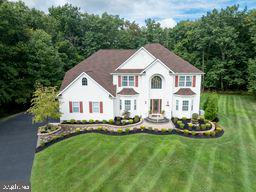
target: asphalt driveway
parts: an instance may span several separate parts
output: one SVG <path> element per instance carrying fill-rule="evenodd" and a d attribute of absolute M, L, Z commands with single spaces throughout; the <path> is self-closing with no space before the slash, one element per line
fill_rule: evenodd
<path fill-rule="evenodd" d="M 37 128 L 40 124 L 32 124 L 31 116 L 22 113 L 6 120 L 0 121 L 0 183 L 9 182 L 15 182 L 24 183 L 28 184 L 30 179 L 31 170 L 33 162 L 35 149 L 37 141 Z"/>

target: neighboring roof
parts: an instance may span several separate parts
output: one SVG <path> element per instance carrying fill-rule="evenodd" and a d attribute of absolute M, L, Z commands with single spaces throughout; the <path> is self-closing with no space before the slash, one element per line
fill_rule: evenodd
<path fill-rule="evenodd" d="M 115 96 L 115 87 L 112 82 L 112 77 L 110 73 L 111 73 L 122 63 L 133 54 L 134 54 L 136 50 L 116 50 L 110 49 L 108 50 L 100 50 L 78 64 L 68 71 L 66 73 L 61 86 L 60 91 L 64 90 L 71 82 L 83 72 L 87 74 L 92 78 L 110 93 L 114 96 Z"/>
<path fill-rule="evenodd" d="M 134 95 L 139 94 L 132 88 L 124 88 L 119 92 L 116 94 L 125 95 Z"/>
<path fill-rule="evenodd" d="M 153 55 L 158 59 L 159 59 L 168 67 L 175 73 L 203 73 L 203 72 L 195 67 L 194 66 L 175 54 L 160 44 L 156 43 L 151 43 L 153 44 L 147 44 L 143 47 L 146 49 Z"/>
<path fill-rule="evenodd" d="M 195 95 L 195 93 L 189 88 L 181 88 L 175 93 L 173 94 L 180 95 Z"/>
<path fill-rule="evenodd" d="M 82 73 L 84 72 L 92 78 L 112 95 L 115 96 L 116 92 L 116 88 L 113 84 L 112 79 L 112 73 L 140 73 L 145 69 L 118 69 L 116 72 L 115 69 L 117 68 L 135 53 L 138 50 L 107 49 L 105 50 L 100 50 L 93 54 L 89 57 L 78 64 L 68 71 L 66 73 L 64 78 L 60 89 L 60 93 L 71 83 Z M 170 51 L 166 48 L 159 44 L 148 44 L 143 47 L 155 57 L 160 60 L 171 70 L 175 73 L 198 73 L 203 74 L 203 72 Z"/>
<path fill-rule="evenodd" d="M 112 73 L 140 73 L 145 69 L 119 69 L 114 72 Z"/>

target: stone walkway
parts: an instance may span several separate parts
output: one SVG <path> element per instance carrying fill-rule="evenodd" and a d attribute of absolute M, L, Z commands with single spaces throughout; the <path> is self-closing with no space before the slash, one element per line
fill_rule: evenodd
<path fill-rule="evenodd" d="M 145 120 L 143 120 L 142 124 L 139 126 L 143 126 L 142 125 L 146 127 L 150 127 L 160 129 L 164 128 L 167 129 L 173 129 L 175 127 L 173 123 L 172 122 L 172 121 L 167 122 L 169 123 L 151 123 Z"/>

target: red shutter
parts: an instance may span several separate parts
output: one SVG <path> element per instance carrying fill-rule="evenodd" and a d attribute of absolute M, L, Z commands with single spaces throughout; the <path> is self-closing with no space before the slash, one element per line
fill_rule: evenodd
<path fill-rule="evenodd" d="M 196 85 L 196 76 L 193 76 L 193 82 L 192 86 L 195 87 Z"/>
<path fill-rule="evenodd" d="M 135 76 L 135 87 L 138 87 L 138 76 Z"/>
<path fill-rule="evenodd" d="M 80 113 L 83 113 L 83 103 L 84 102 L 80 101 Z"/>
<path fill-rule="evenodd" d="M 69 101 L 69 110 L 71 114 L 72 112 L 72 101 Z"/>
<path fill-rule="evenodd" d="M 92 102 L 89 102 L 89 113 L 92 113 Z"/>
<path fill-rule="evenodd" d="M 179 76 L 175 76 L 175 87 L 178 87 Z"/>
<path fill-rule="evenodd" d="M 100 113 L 103 113 L 103 102 L 100 102 Z"/>
<path fill-rule="evenodd" d="M 121 76 L 118 76 L 118 87 L 121 87 Z"/>

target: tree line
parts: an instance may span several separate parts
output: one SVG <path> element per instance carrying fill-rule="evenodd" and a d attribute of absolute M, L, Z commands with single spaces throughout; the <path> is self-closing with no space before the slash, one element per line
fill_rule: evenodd
<path fill-rule="evenodd" d="M 200 69 L 205 73 L 203 84 L 206 89 L 219 90 L 241 90 L 248 91 L 256 95 L 256 9 L 250 10 L 240 10 L 238 6 L 233 6 L 220 10 L 213 10 L 195 21 L 181 21 L 173 29 L 161 28 L 159 23 L 151 19 L 146 19 L 146 25 L 141 27 L 135 22 L 128 21 L 119 17 L 105 13 L 101 15 L 89 14 L 70 4 L 49 8 L 48 14 L 33 8 L 28 8 L 23 2 L 12 2 L 5 0 L 0 0 L 0 79 L 0 107 L 3 112 L 10 104 L 28 104 L 34 91 L 36 82 L 46 86 L 59 86 L 66 71 L 98 50 L 111 48 L 128 49 L 136 49 L 148 43 L 160 43 Z"/>

